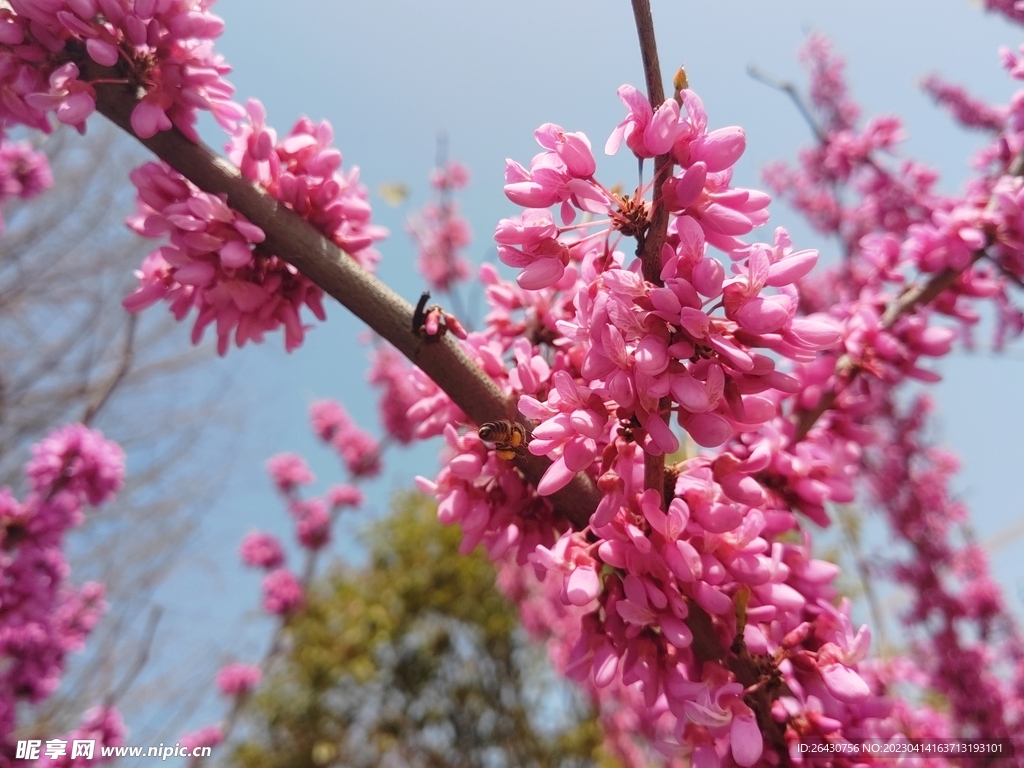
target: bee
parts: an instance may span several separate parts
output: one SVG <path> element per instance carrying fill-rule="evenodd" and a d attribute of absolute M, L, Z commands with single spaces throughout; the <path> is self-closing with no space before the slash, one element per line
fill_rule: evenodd
<path fill-rule="evenodd" d="M 634 431 L 640 429 L 642 426 L 635 414 L 628 419 L 624 418 L 619 420 L 620 435 L 625 443 L 631 443 L 635 441 L 635 436 Z"/>
<path fill-rule="evenodd" d="M 479 428 L 477 433 L 481 440 L 493 443 L 497 454 L 502 460 L 511 461 L 516 457 L 523 455 L 523 450 L 528 444 L 528 436 L 526 428 L 520 423 L 510 420 L 501 420 L 482 424 Z"/>

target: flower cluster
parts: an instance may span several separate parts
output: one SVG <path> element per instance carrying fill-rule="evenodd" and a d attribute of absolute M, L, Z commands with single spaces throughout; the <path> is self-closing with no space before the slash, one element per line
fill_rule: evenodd
<path fill-rule="evenodd" d="M 884 442 L 866 456 L 867 475 L 875 502 L 886 514 L 896 534 L 909 545 L 911 556 L 903 558 L 893 566 L 894 580 L 909 588 L 913 603 L 902 618 L 909 629 L 926 630 L 915 641 L 922 676 L 948 700 L 952 721 L 994 738 L 1020 737 L 1024 716 L 1024 636 L 1010 618 L 1000 588 L 989 573 L 987 554 L 976 543 L 954 544 L 954 528 L 967 517 L 963 505 L 952 498 L 949 488 L 959 463 L 952 455 L 929 445 L 923 434 L 932 405 L 927 397 L 919 397 L 906 412 L 895 412 L 878 427 L 887 429 Z"/>
<path fill-rule="evenodd" d="M 231 70 L 213 49 L 213 40 L 223 32 L 223 21 L 208 11 L 213 0 L 12 0 L 0 9 L 0 74 L 0 89 L 5 95 L 0 111 L 0 128 L 17 123 L 49 132 L 49 113 L 62 123 L 84 131 L 86 118 L 96 109 L 96 91 L 92 80 L 116 81 L 135 86 L 143 94 L 131 115 L 131 127 L 141 139 L 174 127 L 196 141 L 197 110 L 208 110 L 225 129 L 233 129 L 243 112 L 231 99 L 234 90 L 224 77 Z"/>
<path fill-rule="evenodd" d="M 116 709 L 106 706 L 96 706 L 85 713 L 79 726 L 61 738 L 68 745 L 65 750 L 65 754 L 55 757 L 45 755 L 35 764 L 49 768 L 86 768 L 91 765 L 110 762 L 110 758 L 102 755 L 102 748 L 122 745 L 127 732 L 124 722 Z M 94 750 L 91 757 L 78 756 L 72 759 L 70 746 L 77 740 L 90 741 L 94 742 Z"/>
<path fill-rule="evenodd" d="M 506 195 L 527 210 L 498 224 L 495 237 L 502 262 L 520 270 L 515 285 L 481 269 L 490 307 L 483 332 L 469 334 L 465 348 L 526 417 L 530 452 L 551 462 L 535 489 L 473 429 L 443 428 L 448 454 L 437 478 L 417 483 L 439 499 L 439 520 L 462 525 L 464 552 L 480 543 L 514 569 L 530 565 L 543 582 L 543 599 L 556 604 L 533 623 L 549 637 L 556 664 L 595 693 L 614 733 L 642 732 L 658 753 L 711 766 L 817 762 L 796 748 L 803 741 L 951 733 L 933 717 L 915 721 L 892 703 L 887 686 L 897 684 L 866 662 L 871 632 L 852 623 L 849 602 L 837 602 L 835 565 L 814 558 L 801 516 L 828 526 L 827 504 L 853 501 L 858 476 L 870 477 L 869 458 L 885 444 L 891 399 L 904 382 L 937 380 L 922 360 L 949 353 L 957 330 L 933 321 L 938 311 L 968 325 L 978 316 L 969 303 L 994 298 L 1009 306 L 1005 283 L 975 262 L 984 248 L 1005 267 L 1021 250 L 1016 233 L 1019 182 L 1006 175 L 971 187 L 964 199 L 941 198 L 932 191 L 935 175 L 910 162 L 890 173 L 875 158 L 901 138 L 898 123 L 876 119 L 859 131 L 838 61 L 816 37 L 807 53 L 815 78 L 812 90 L 827 141 L 804 155 L 804 168 L 777 185 L 828 231 L 840 235 L 850 256 L 824 285 L 809 278 L 818 254 L 794 248 L 783 229 L 767 245 L 742 239 L 767 220 L 767 195 L 730 186 L 732 167 L 744 149 L 739 128 L 710 130 L 700 100 L 689 90 L 657 106 L 626 85 L 619 92 L 628 112 L 605 146 L 672 161 L 659 198 L 670 214 L 653 281 L 644 264 L 655 218 L 645 187 L 626 197 L 601 185 L 588 137 L 548 124 L 535 133 L 542 150 L 527 167 L 508 161 Z M 553 516 L 546 500 L 580 473 L 590 475 L 602 495 L 584 530 L 575 530 Z M 993 687 L 988 709 L 974 711 L 964 733 L 1006 736 L 1022 710 L 1010 685 Z M 965 589 L 980 618 L 1011 625 L 981 562 L 949 554 L 950 567 L 973 575 Z M 947 280 L 918 305 L 900 296 L 910 281 Z M 923 667 L 925 686 L 949 694 L 953 672 Z M 948 636 L 935 648 L 967 664 L 961 642 Z M 640 259 L 630 262 L 619 249 L 623 237 L 635 238 Z M 860 196 L 852 206 L 843 204 L 835 187 L 851 184 Z M 652 486 L 649 469 L 667 457 L 663 483 Z M 919 510 L 929 493 L 921 480 L 909 491 Z M 823 188 L 832 187 L 827 219 L 820 217 Z M 618 754 L 633 765 L 630 748 L 618 739 Z M 994 680 L 977 654 L 972 668 Z M 885 498 L 896 504 L 895 481 L 888 482 Z M 890 473 L 908 464 L 885 458 Z M 406 414 L 427 414 L 418 402 Z M 1012 630 L 1008 649 L 1020 647 Z"/>
<path fill-rule="evenodd" d="M 660 282 L 652 283 L 615 248 L 623 235 L 643 240 L 651 215 L 642 190 L 627 198 L 607 190 L 598 180 L 588 138 L 548 124 L 536 132 L 543 150 L 527 169 L 510 161 L 506 191 L 511 201 L 534 207 L 498 225 L 499 255 L 506 264 L 522 267 L 517 288 L 485 275 L 492 310 L 484 333 L 469 335 L 468 348 L 534 424 L 528 450 L 553 461 L 534 491 L 475 434 L 444 430 L 451 455 L 435 481 L 419 479 L 420 488 L 437 494 L 441 521 L 462 523 L 465 551 L 482 541 L 494 558 L 509 553 L 554 584 L 559 602 L 584 609 L 581 630 L 562 666 L 600 691 L 613 682 L 626 698 L 638 696 L 647 721 L 659 710 L 670 721 L 659 737 L 659 749 L 697 755 L 733 740 L 732 760 L 751 766 L 763 753 L 755 712 L 724 660 L 738 629 L 748 654 L 774 659 L 792 687 L 828 697 L 852 724 L 864 719 L 855 708 L 870 692 L 855 670 L 865 651 L 866 632 L 853 633 L 846 614 L 832 608 L 834 568 L 811 558 L 808 547 L 778 540 L 798 529 L 797 519 L 754 478 L 771 463 L 772 451 L 745 438 L 778 416 L 780 402 L 800 389 L 800 381 L 776 368 L 779 357 L 808 362 L 841 339 L 840 325 L 822 316 L 799 316 L 795 284 L 812 269 L 818 254 L 794 249 L 781 229 L 771 245 L 748 244 L 738 239 L 766 220 L 767 196 L 730 187 L 731 169 L 745 145 L 739 129 L 708 130 L 702 104 L 690 91 L 654 109 L 631 87 L 619 89 L 629 113 L 606 145 L 613 152 L 623 142 L 641 158 L 670 153 L 679 172 L 663 184 L 665 203 L 672 214 L 660 259 Z M 585 532 L 568 531 L 551 518 L 544 497 L 561 489 L 580 471 L 595 477 L 603 497 Z M 736 442 L 735 451 L 673 464 L 666 483 L 671 502 L 663 506 L 660 489 L 645 489 L 645 457 L 674 454 L 681 446 L 669 417 L 697 443 L 711 447 Z M 694 651 L 694 617 L 704 617 L 719 647 L 710 659 Z M 731 277 L 707 248 L 723 250 L 734 263 Z M 744 631 L 733 602 L 745 594 Z M 560 205 L 560 227 L 543 205 Z M 585 214 L 584 225 L 571 225 L 579 210 Z M 794 714 L 808 705 L 794 701 Z"/>
<path fill-rule="evenodd" d="M 311 425 L 315 434 L 325 443 L 333 448 L 353 478 L 366 478 L 378 475 L 381 469 L 381 446 L 370 434 L 355 424 L 339 402 L 331 400 L 315 402 L 310 408 Z"/>
<path fill-rule="evenodd" d="M 18 141 L 0 140 L 0 214 L 7 200 L 17 199 L 28 200 L 53 186 L 52 174 L 46 155 L 42 152 L 35 150 L 28 142 Z M 3 220 L 0 216 L 0 233 L 3 233 Z"/>
<path fill-rule="evenodd" d="M 915 634 L 916 654 L 922 661 L 910 683 L 945 696 L 954 714 L 950 722 L 940 722 L 920 706 L 912 718 L 901 715 L 906 723 L 920 722 L 922 732 L 1019 739 L 1024 719 L 1021 673 L 1024 638 L 989 574 L 985 556 L 976 546 L 955 544 L 955 526 L 966 514 L 949 490 L 956 463 L 948 453 L 933 448 L 924 437 L 929 407 L 926 399 L 917 399 L 908 411 L 899 388 L 912 380 L 934 381 L 939 377 L 919 365 L 920 357 L 946 355 L 951 348 L 955 329 L 933 323 L 939 313 L 954 318 L 966 333 L 979 317 L 979 300 L 989 299 L 997 317 L 996 344 L 1022 332 L 1021 312 L 1007 291 L 1019 279 L 1021 243 L 1017 221 L 1020 163 L 1007 150 L 1024 146 L 1018 118 L 1020 94 L 1006 107 L 989 107 L 933 79 L 925 87 L 968 125 L 999 132 L 974 163 L 984 174 L 970 182 L 961 197 L 941 199 L 905 183 L 901 193 L 914 203 L 896 216 L 882 216 L 890 190 L 902 184 L 873 152 L 858 159 L 860 179 L 831 177 L 829 195 L 854 191 L 836 211 L 837 221 L 869 223 L 866 230 L 851 238 L 856 228 L 830 230 L 842 236 L 848 252 L 845 262 L 802 288 L 802 300 L 813 306 L 827 305 L 845 327 L 843 356 L 826 356 L 796 373 L 805 382 L 795 414 L 797 423 L 816 412 L 823 416 L 797 448 L 829 450 L 821 459 L 864 479 L 871 498 L 886 517 L 897 541 L 908 547 L 889 575 L 912 590 L 915 602 L 903 621 Z M 824 195 L 829 171 L 822 166 L 834 143 L 845 144 L 844 130 L 822 130 L 818 149 L 804 154 L 797 176 Z M 820 498 L 839 501 L 826 476 L 836 476 L 822 464 L 815 479 Z M 925 298 L 918 307 L 903 295 L 915 274 Z M 777 487 L 785 487 L 777 473 L 788 468 L 776 463 L 763 480 Z M 818 60 L 835 60 L 820 39 L 812 48 Z M 824 126 L 837 105 L 827 101 L 818 105 Z M 1014 55 L 1003 54 L 1012 76 L 1018 77 Z M 816 218 L 799 197 L 792 200 L 814 222 Z M 999 265 L 999 273 L 987 266 L 989 260 Z"/>
<path fill-rule="evenodd" d="M 239 553 L 242 562 L 248 566 L 266 569 L 273 569 L 283 565 L 285 558 L 283 547 L 278 539 L 271 534 L 257 531 L 253 531 L 246 535 L 240 544 Z"/>
<path fill-rule="evenodd" d="M 265 333 L 284 326 L 286 348 L 290 351 L 301 345 L 306 329 L 299 314 L 304 306 L 324 321 L 323 291 L 289 263 L 260 249 L 266 235 L 218 197 L 202 192 L 165 164 L 149 163 L 131 173 L 138 192 L 138 213 L 128 223 L 141 235 L 152 238 L 168 237 L 170 243 L 149 254 L 138 273 L 139 288 L 123 302 L 129 311 L 138 312 L 161 300 L 168 302 L 175 317 L 182 321 L 194 307 L 198 314 L 193 329 L 193 342 L 197 344 L 207 326 L 216 324 L 219 354 L 225 355 L 233 337 L 235 345 L 261 341 Z M 371 224 L 366 192 L 358 182 L 358 169 L 341 174 L 341 154 L 330 146 L 331 128 L 326 122 L 316 125 L 306 119 L 298 122 L 291 134 L 278 143 L 274 131 L 266 127 L 263 106 L 252 100 L 247 107 L 250 120 L 236 132 L 231 155 L 244 173 L 317 227 L 364 266 L 371 267 L 378 257 L 371 244 L 385 236 L 386 231 Z"/>
<path fill-rule="evenodd" d="M 75 588 L 69 581 L 70 569 L 63 552 L 65 534 L 83 521 L 86 505 L 97 506 L 110 500 L 124 481 L 124 455 L 120 448 L 97 432 L 80 425 L 69 425 L 54 432 L 32 448 L 32 457 L 24 470 L 31 490 L 23 501 L 16 499 L 9 488 L 0 488 L 0 536 L 3 554 L 0 558 L 0 602 L 4 609 L 0 623 L 0 655 L 6 660 L 0 678 L 0 733 L 9 734 L 15 729 L 18 702 L 37 704 L 54 692 L 60 683 L 68 654 L 81 649 L 106 607 L 103 585 L 92 581 Z M 107 715 L 87 716 L 85 728 L 95 730 Z"/>
<path fill-rule="evenodd" d="M 228 696 L 242 696 L 248 694 L 258 685 L 261 678 L 261 671 L 257 666 L 236 663 L 232 663 L 221 669 L 216 678 L 216 683 L 221 692 Z"/>
<path fill-rule="evenodd" d="M 258 100 L 249 100 L 246 106 L 247 120 L 241 123 L 228 147 L 228 156 L 247 178 L 263 187 L 275 198 L 297 213 L 365 268 L 370 269 L 380 260 L 373 244 L 387 236 L 387 230 L 371 223 L 371 210 L 366 189 L 359 183 L 359 170 L 356 166 L 343 173 L 341 152 L 332 146 L 334 130 L 327 121 L 316 123 L 307 118 L 300 119 L 288 134 L 279 140 L 275 130 L 267 126 L 265 109 Z"/>
<path fill-rule="evenodd" d="M 416 247 L 418 259 L 417 267 L 432 288 L 444 292 L 450 292 L 453 284 L 466 279 L 469 274 L 469 264 L 462 252 L 471 241 L 472 233 L 468 223 L 461 214 L 452 196 L 455 191 L 465 188 L 468 183 L 468 173 L 463 165 L 451 159 L 442 167 L 435 169 L 430 178 L 437 197 L 406 221 L 406 230 Z"/>

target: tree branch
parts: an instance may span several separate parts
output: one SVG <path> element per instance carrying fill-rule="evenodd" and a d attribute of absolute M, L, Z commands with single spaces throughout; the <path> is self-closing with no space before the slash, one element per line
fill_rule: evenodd
<path fill-rule="evenodd" d="M 637 30 L 643 65 L 648 96 L 653 106 L 656 107 L 664 102 L 665 98 L 654 30 L 653 19 L 649 0 L 631 0 L 635 23 Z"/>
<path fill-rule="evenodd" d="M 119 364 L 111 377 L 100 393 L 89 404 L 82 417 L 82 423 L 87 426 L 91 423 L 129 372 L 134 359 L 134 349 L 135 333 L 137 325 L 137 315 L 130 315 L 126 326 L 125 339 Z"/>
<path fill-rule="evenodd" d="M 647 282 L 661 286 L 662 248 L 665 242 L 669 218 L 669 211 L 662 201 L 662 190 L 665 180 L 671 176 L 674 163 L 669 153 L 655 158 L 650 220 L 638 255 L 641 260 L 643 276 Z M 631 0 L 645 76 L 648 98 L 654 111 L 664 103 L 665 97 L 650 4 L 649 0 Z M 656 490 L 664 506 L 664 483 L 665 475 L 664 456 L 645 453 L 645 489 Z M 665 411 L 672 403 L 663 399 L 659 406 Z M 664 416 L 653 414 L 651 418 L 664 418 L 667 422 L 672 414 L 668 413 Z"/>
<path fill-rule="evenodd" d="M 158 606 L 151 609 L 138 654 L 131 668 L 116 689 L 106 697 L 104 704 L 108 708 L 114 706 L 129 689 L 146 665 L 148 661 L 157 626 L 162 614 L 162 609 Z"/>
<path fill-rule="evenodd" d="M 971 261 L 962 269 L 947 268 L 937 273 L 926 282 L 917 284 L 902 295 L 888 307 L 882 318 L 882 328 L 886 330 L 891 329 L 899 318 L 909 313 L 919 306 L 927 304 L 952 285 L 962 273 L 971 267 L 985 255 L 985 250 L 980 250 L 973 255 Z"/>
<path fill-rule="evenodd" d="M 808 124 L 819 143 L 824 144 L 827 140 L 827 135 L 818 123 L 796 87 L 791 81 L 781 79 L 769 74 L 754 64 L 748 64 L 747 71 L 749 76 L 765 85 L 788 95 L 798 111 Z"/>
<path fill-rule="evenodd" d="M 642 260 L 644 279 L 654 284 L 661 285 L 661 250 L 665 240 L 669 216 L 668 210 L 662 203 L 662 186 L 671 173 L 673 162 L 670 154 L 655 157 L 650 222 L 642 242 L 641 252 L 637 254 Z M 631 0 L 645 76 L 648 98 L 654 111 L 664 103 L 665 97 L 649 0 Z"/>
<path fill-rule="evenodd" d="M 967 265 L 961 269 L 946 268 L 930 277 L 926 282 L 918 283 L 907 290 L 887 308 L 881 319 L 881 327 L 885 330 L 891 329 L 900 318 L 908 314 L 920 306 L 928 304 L 953 285 L 960 276 L 987 255 L 987 250 L 994 240 L 994 236 L 990 233 L 988 241 L 984 247 L 975 252 Z M 817 405 L 811 410 L 798 412 L 793 444 L 802 441 L 819 418 L 827 411 L 834 407 L 839 393 L 834 385 L 829 391 L 822 395 Z M 844 367 L 848 374 L 846 384 L 851 383 L 861 370 L 848 355 L 843 355 L 837 363 L 837 373 L 842 373 Z M 1024 177 L 1024 149 L 1013 158 L 1005 172 L 1007 176 Z M 995 198 L 991 198 L 985 210 L 989 211 L 995 206 Z M 1008 276 L 1019 285 L 1020 281 Z"/>
<path fill-rule="evenodd" d="M 302 218 L 241 175 L 238 169 L 203 145 L 194 143 L 172 128 L 140 143 L 206 193 L 226 196 L 229 205 L 266 233 L 264 248 L 292 264 L 394 346 L 423 371 L 478 425 L 490 421 L 518 417 L 514 403 L 505 398 L 499 388 L 449 336 L 429 345 L 411 330 L 412 308 L 408 302 L 359 265 Z M 581 473 L 566 488 L 550 497 L 557 510 L 578 529 L 585 527 L 600 498 L 595 484 Z M 134 137 L 129 118 L 137 102 L 133 89 L 116 83 L 95 83 L 97 111 Z M 548 459 L 527 454 L 515 460 L 529 482 L 536 485 L 550 463 Z M 91 72 L 97 68 L 85 61 L 80 64 Z"/>

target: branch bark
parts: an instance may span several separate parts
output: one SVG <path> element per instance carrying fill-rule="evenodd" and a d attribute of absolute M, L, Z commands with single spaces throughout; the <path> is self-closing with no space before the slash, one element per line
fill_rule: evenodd
<path fill-rule="evenodd" d="M 661 286 L 661 253 L 666 237 L 670 213 L 662 201 L 662 188 L 665 181 L 672 173 L 673 161 L 669 153 L 655 158 L 650 221 L 644 236 L 640 254 L 643 276 L 647 282 Z M 648 98 L 655 110 L 666 100 L 657 50 L 652 14 L 649 0 L 631 0 L 645 75 Z M 645 473 L 644 488 L 656 490 L 664 507 L 664 489 L 665 473 L 664 456 L 645 453 Z M 671 400 L 663 399 L 660 404 L 660 409 L 667 409 L 671 404 Z M 663 416 L 654 413 L 651 418 L 663 418 L 667 421 L 672 417 L 670 412 Z"/>
<path fill-rule="evenodd" d="M 509 418 L 519 418 L 515 406 L 450 336 L 428 345 L 412 328 L 412 306 L 372 274 L 366 271 L 311 225 L 240 174 L 239 170 L 201 143 L 195 144 L 174 128 L 139 142 L 206 193 L 226 196 L 229 205 L 266 233 L 265 248 L 294 265 L 305 275 L 403 353 L 413 363 L 424 371 L 476 424 Z M 596 485 L 581 473 L 566 488 L 550 497 L 557 510 L 578 529 L 585 527 L 600 498 Z M 116 83 L 96 83 L 97 111 L 134 137 L 129 118 L 137 102 L 133 89 Z M 529 482 L 537 484 L 550 463 L 546 458 L 528 454 L 515 460 Z"/>

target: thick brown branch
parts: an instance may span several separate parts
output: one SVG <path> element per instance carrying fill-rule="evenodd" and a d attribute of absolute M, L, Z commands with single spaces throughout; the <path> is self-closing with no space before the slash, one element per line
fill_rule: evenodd
<path fill-rule="evenodd" d="M 509 401 L 457 343 L 448 336 L 430 345 L 411 330 L 413 307 L 376 277 L 365 270 L 307 222 L 242 176 L 238 169 L 201 144 L 193 143 L 175 129 L 140 141 L 156 155 L 206 193 L 226 196 L 229 205 L 266 233 L 265 248 L 289 262 L 388 341 L 428 375 L 476 423 L 517 417 L 515 404 Z M 600 498 L 594 483 L 581 473 L 562 491 L 551 497 L 558 511 L 577 528 L 585 527 Z M 137 101 L 130 89 L 116 84 L 96 84 L 98 111 L 131 135 L 130 116 Z M 515 460 L 529 482 L 537 484 L 550 463 L 546 458 L 527 454 Z"/>

